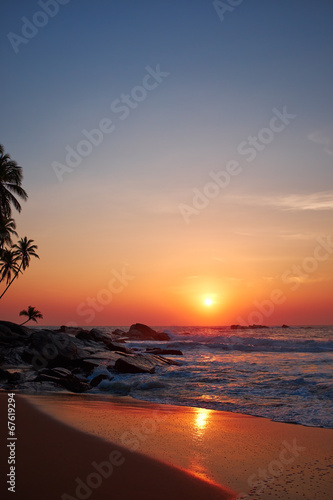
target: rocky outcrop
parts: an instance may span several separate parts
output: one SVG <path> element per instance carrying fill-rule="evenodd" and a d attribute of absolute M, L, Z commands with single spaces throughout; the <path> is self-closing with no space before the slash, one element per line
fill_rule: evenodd
<path fill-rule="evenodd" d="M 174 360 L 161 356 L 161 354 L 181 356 L 182 352 L 176 349 L 162 349 L 157 347 L 148 349 L 144 352 L 138 347 L 131 349 L 126 346 L 124 336 L 133 340 L 169 340 L 169 334 L 157 332 L 146 325 L 135 323 L 127 334 L 122 330 L 116 330 L 110 334 L 99 329 L 85 330 L 81 328 L 64 326 L 55 330 L 22 327 L 13 323 L 2 321 L 0 325 L 0 345 L 1 349 L 0 362 L 0 388 L 27 391 L 51 391 L 60 389 L 75 392 L 84 392 L 102 386 L 104 381 L 113 380 L 111 374 L 103 373 L 93 376 L 95 368 L 103 366 L 108 368 L 111 373 L 154 373 L 156 368 L 162 369 L 172 365 L 180 365 L 179 361 Z M 117 386 L 116 380 L 113 387 Z"/>

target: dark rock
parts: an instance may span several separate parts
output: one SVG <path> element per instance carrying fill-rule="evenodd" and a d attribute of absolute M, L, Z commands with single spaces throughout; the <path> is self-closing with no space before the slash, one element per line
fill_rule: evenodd
<path fill-rule="evenodd" d="M 153 348 L 147 348 L 146 351 L 148 353 L 160 355 L 173 355 L 182 356 L 183 354 L 183 352 L 179 350 L 175 349 L 171 349 Z"/>
<path fill-rule="evenodd" d="M 112 335 L 106 333 L 98 329 L 95 328 L 90 331 L 90 333 L 91 339 L 96 341 L 98 342 L 102 342 L 105 344 L 109 343 L 112 339 Z"/>
<path fill-rule="evenodd" d="M 157 340 L 161 341 L 170 340 L 170 336 L 165 332 L 157 332 L 146 325 L 138 323 L 131 325 L 129 332 L 127 334 L 130 339 L 145 340 Z"/>
<path fill-rule="evenodd" d="M 91 336 L 89 331 L 84 330 L 80 330 L 76 335 L 76 338 L 83 341 L 89 341 L 93 340 L 92 336 Z"/>
<path fill-rule="evenodd" d="M 0 329 L 5 328 L 10 330 L 10 332 L 19 335 L 23 337 L 28 337 L 31 333 L 31 331 L 26 327 L 21 326 L 11 322 L 5 321 L 0 321 Z"/>
<path fill-rule="evenodd" d="M 139 355 L 122 357 L 116 360 L 114 367 L 115 370 L 121 373 L 154 373 L 156 364 L 152 359 L 150 359 L 146 356 L 138 354 Z"/>
<path fill-rule="evenodd" d="M 61 368 L 57 368 L 53 369 L 42 370 L 35 379 L 35 381 L 43 381 L 52 382 L 63 387 L 72 392 L 79 393 L 85 392 L 90 388 L 88 384 L 81 381 L 74 375 L 66 370 L 65 371 Z"/>
<path fill-rule="evenodd" d="M 25 345 L 28 342 L 29 336 L 31 332 L 29 330 L 10 322 L 0 321 L 0 345 L 7 347 L 16 347 Z"/>
<path fill-rule="evenodd" d="M 285 324 L 284 325 L 283 323 L 282 328 L 289 328 L 289 326 Z"/>
<path fill-rule="evenodd" d="M 78 349 L 74 343 L 70 339 L 68 335 L 54 332 L 50 330 L 38 330 L 40 331 L 35 331 L 31 334 L 29 348 L 25 351 L 24 356 L 26 361 L 29 362 L 37 369 L 49 367 L 69 367 L 73 361 L 77 359 L 78 355 Z"/>
<path fill-rule="evenodd" d="M 124 353 L 131 354 L 134 352 L 132 349 L 125 347 L 119 343 L 114 342 L 110 342 L 105 346 L 111 351 L 115 351 Z"/>
<path fill-rule="evenodd" d="M 122 336 L 126 335 L 126 332 L 120 329 L 117 329 L 112 332 L 113 335 Z"/>
<path fill-rule="evenodd" d="M 0 380 L 5 381 L 7 381 L 10 375 L 10 374 L 11 373 L 6 370 L 0 369 Z"/>
<path fill-rule="evenodd" d="M 12 384 L 16 384 L 23 381 L 24 379 L 24 377 L 22 373 L 16 372 L 12 372 L 14 373 L 9 373 L 8 379 L 8 383 Z"/>
<path fill-rule="evenodd" d="M 110 378 L 105 374 L 99 374 L 90 381 L 90 385 L 93 387 L 97 387 L 102 381 L 103 380 L 110 380 Z"/>

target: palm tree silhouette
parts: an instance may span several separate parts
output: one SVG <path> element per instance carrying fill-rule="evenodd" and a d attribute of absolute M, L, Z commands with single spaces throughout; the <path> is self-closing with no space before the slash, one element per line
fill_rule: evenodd
<path fill-rule="evenodd" d="M 10 246 L 12 245 L 12 238 L 11 240 L 12 235 L 18 236 L 17 232 L 15 231 L 16 227 L 16 223 L 15 223 L 14 219 L 5 217 L 0 214 L 0 252 L 6 243 Z"/>
<path fill-rule="evenodd" d="M 18 166 L 16 162 L 12 160 L 9 155 L 4 153 L 4 147 L 0 144 L 0 213 L 2 216 L 9 217 L 11 216 L 11 205 L 13 205 L 18 212 L 21 212 L 21 206 L 15 195 L 27 201 L 28 196 L 25 190 L 21 186 L 23 177 L 22 172 L 22 167 Z"/>
<path fill-rule="evenodd" d="M 15 279 L 18 277 L 19 273 L 28 268 L 30 263 L 31 257 L 39 258 L 35 251 L 38 247 L 33 244 L 33 240 L 29 240 L 25 237 L 19 240 L 17 244 L 12 246 L 13 251 L 4 250 L 4 254 L 9 251 L 11 253 L 16 262 L 21 261 L 14 276 L 12 279 L 8 278 L 8 272 L 3 275 L 7 277 L 7 286 L 2 294 L 1 293 L 0 299 L 1 299 Z M 3 256 L 1 256 L 1 261 L 3 261 Z M 1 278 L 0 282 L 1 280 L 5 278 Z M 0 270 L 1 273 L 1 267 Z"/>
<path fill-rule="evenodd" d="M 0 282 L 6 279 L 7 289 L 20 271 L 18 263 L 17 257 L 12 250 L 4 249 L 1 255 L 0 278 Z M 14 273 L 14 277 L 12 280 L 12 273 Z"/>
<path fill-rule="evenodd" d="M 37 319 L 43 319 L 43 316 L 40 311 L 39 311 L 32 306 L 29 306 L 27 310 L 24 310 L 20 311 L 19 315 L 22 316 L 28 316 L 28 319 L 24 322 L 21 325 L 21 326 L 27 323 L 27 322 L 31 320 L 37 322 Z"/>

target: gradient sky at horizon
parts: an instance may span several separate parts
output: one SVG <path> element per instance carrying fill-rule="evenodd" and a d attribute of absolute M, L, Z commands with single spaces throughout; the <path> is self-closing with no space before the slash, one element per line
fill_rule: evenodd
<path fill-rule="evenodd" d="M 106 1 L 70 0 L 30 39 L 18 45 L 16 54 L 7 35 L 10 31 L 22 37 L 23 18 L 33 20 L 43 1 L 2 1 L 0 8 L 1 30 L 0 51 L 2 63 L 0 144 L 23 167 L 24 187 L 30 196 L 20 215 L 14 213 L 19 234 L 34 239 L 39 248 L 40 261 L 34 260 L 28 270 L 15 282 L 0 303 L 1 317 L 19 322 L 18 312 L 32 304 L 44 313 L 44 324 L 127 325 L 137 321 L 153 325 L 220 325 L 243 322 L 273 324 L 332 324 L 333 250 L 321 249 L 322 261 L 315 260 L 318 238 L 327 239 L 332 233 L 333 187 L 333 111 L 332 107 L 333 3 L 295 0 L 244 1 L 221 20 L 211 0 L 156 1 Z M 96 129 L 105 117 L 113 121 L 114 129 L 81 163 L 59 181 L 52 166 L 53 162 L 65 163 L 66 147 L 74 148 L 85 138 L 82 131 Z M 179 209 L 180 204 L 193 205 L 194 189 L 203 192 L 212 172 L 224 171 L 229 161 L 237 161 L 242 171 L 186 223 Z M 142 83 L 148 68 L 158 68 L 169 75 L 123 119 L 110 106 Z M 250 162 L 239 145 L 269 125 L 275 110 L 285 110 L 295 116 Z M 273 290 L 280 290 L 283 300 L 271 309 L 270 303 Z M 117 273 L 125 273 L 131 278 L 115 281 Z M 206 297 L 214 301 L 209 307 L 203 303 Z"/>

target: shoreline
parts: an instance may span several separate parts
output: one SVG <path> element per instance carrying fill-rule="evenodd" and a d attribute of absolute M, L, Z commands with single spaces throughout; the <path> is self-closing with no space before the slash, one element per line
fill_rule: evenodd
<path fill-rule="evenodd" d="M 50 397 L 65 396 L 74 397 L 81 396 L 108 402 L 117 402 L 122 403 L 128 400 L 134 404 L 136 403 L 146 403 L 149 405 L 157 405 L 188 409 L 190 408 L 198 410 L 205 410 L 230 415 L 228 414 L 267 420 L 273 423 L 278 423 L 282 424 L 298 426 L 311 429 L 324 429 L 333 431 L 333 427 L 329 427 L 309 425 L 297 422 L 289 421 L 275 420 L 271 417 L 269 417 L 236 411 L 235 412 L 221 409 L 203 407 L 180 404 L 165 403 L 161 401 L 152 401 L 145 399 L 139 399 L 129 395 L 119 395 L 102 392 L 72 393 L 65 390 L 61 391 L 43 391 L 39 392 L 25 391 L 19 390 L 16 394 L 29 397 Z M 0 389 L 0 396 L 2 393 L 7 394 L 8 392 L 1 388 Z"/>
<path fill-rule="evenodd" d="M 22 396 L 32 402 L 36 409 L 44 412 L 45 417 L 50 416 L 89 436 L 93 436 L 166 464 L 184 470 L 207 483 L 226 487 L 230 490 L 244 493 L 244 499 L 260 499 L 264 500 L 287 499 L 300 500 L 329 497 L 331 491 L 329 480 L 332 474 L 329 464 L 333 459 L 329 444 L 333 438 L 333 430 L 274 422 L 266 418 L 194 407 L 184 407 L 152 403 L 131 398 L 82 394 L 78 395 L 53 393 L 48 395 Z"/>

